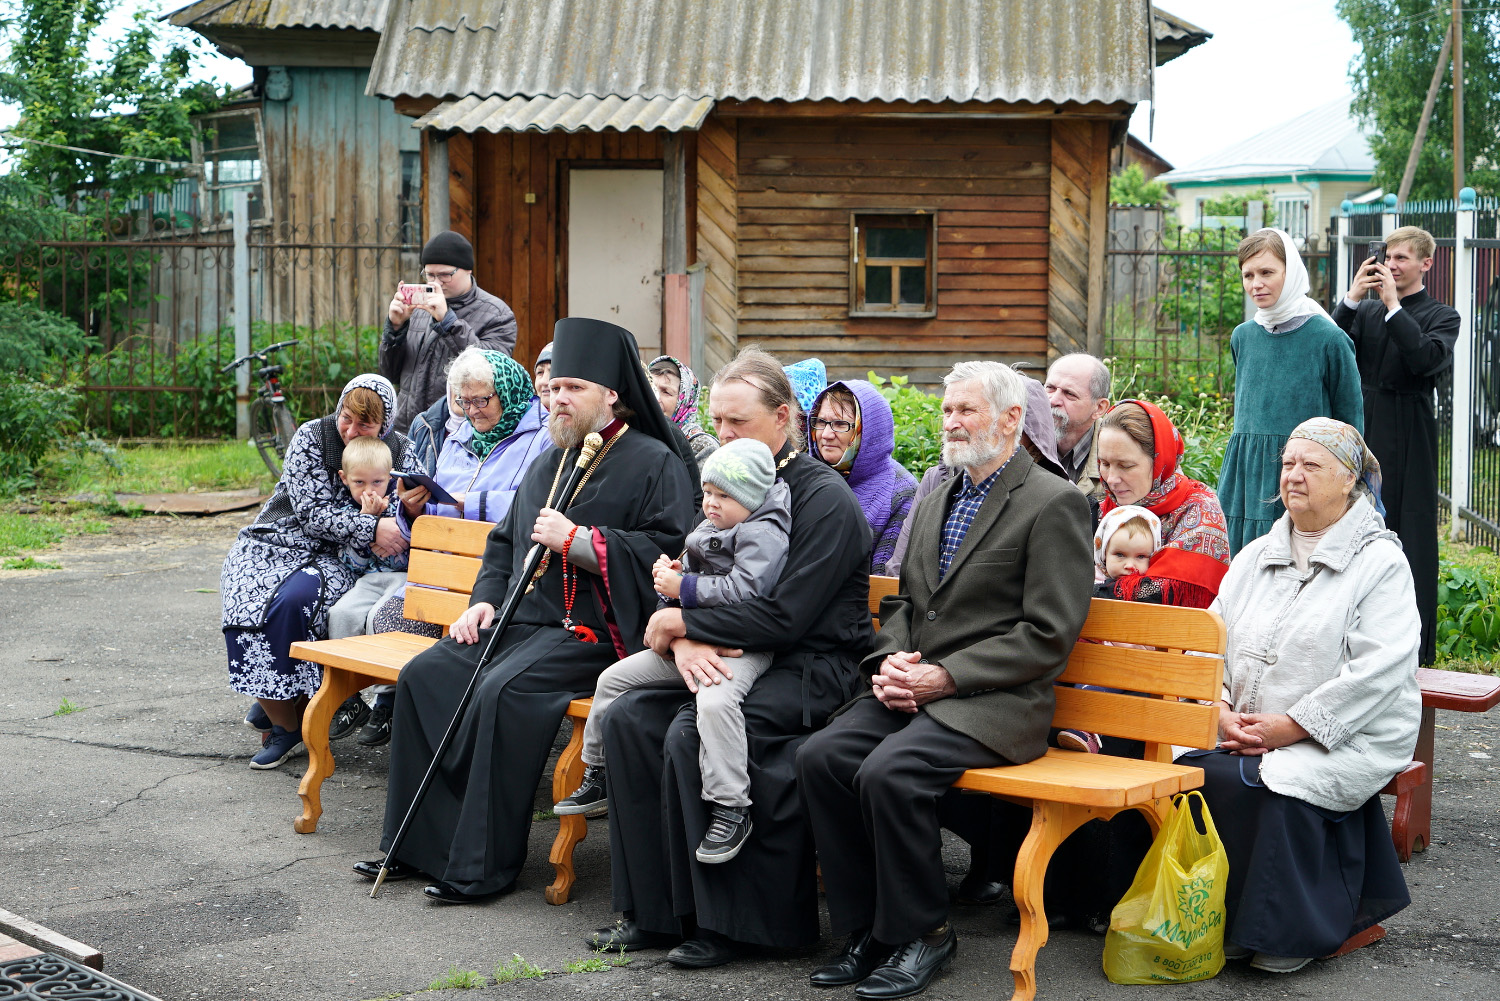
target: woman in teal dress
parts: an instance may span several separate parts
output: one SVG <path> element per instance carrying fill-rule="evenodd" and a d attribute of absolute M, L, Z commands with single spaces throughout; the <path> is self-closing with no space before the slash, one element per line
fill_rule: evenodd
<path fill-rule="evenodd" d="M 1363 405 L 1359 374 L 1351 340 L 1309 295 L 1309 275 L 1291 238 L 1279 229 L 1261 229 L 1240 242 L 1238 256 L 1243 286 L 1258 308 L 1253 319 L 1238 326 L 1232 333 L 1231 348 L 1236 370 L 1234 424 L 1220 476 L 1218 494 L 1227 522 L 1232 553 L 1267 532 L 1284 511 L 1279 495 L 1281 454 L 1291 430 L 1312 417 L 1331 417 L 1363 432 Z"/>

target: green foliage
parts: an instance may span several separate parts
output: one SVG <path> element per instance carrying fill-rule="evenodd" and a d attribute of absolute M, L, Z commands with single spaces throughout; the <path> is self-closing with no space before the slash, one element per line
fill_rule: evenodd
<path fill-rule="evenodd" d="M 1230 193 L 1204 203 L 1201 214 L 1206 217 L 1242 217 L 1247 215 L 1249 202 L 1260 201 L 1263 205 L 1263 225 L 1269 227 L 1275 225 L 1275 213 L 1272 207 L 1272 199 L 1268 191 L 1263 189 L 1240 194 Z M 1231 244 L 1227 249 L 1232 249 L 1241 238 L 1241 234 L 1235 233 Z"/>
<path fill-rule="evenodd" d="M 1439 51 L 1451 18 L 1444 7 L 1429 0 L 1337 0 L 1336 10 L 1349 25 L 1359 51 L 1350 67 L 1350 79 L 1355 95 L 1354 109 L 1369 130 L 1371 148 L 1377 164 L 1374 183 L 1394 193 L 1399 187 Z M 1465 180 L 1482 194 L 1500 194 L 1500 9 L 1492 5 L 1466 5 L 1463 21 Z M 1413 199 L 1453 199 L 1453 99 L 1451 63 L 1443 75 L 1409 197 Z"/>
<path fill-rule="evenodd" d="M 58 542 L 66 533 L 64 525 L 55 519 L 10 513 L 0 513 L 0 557 L 16 557 L 24 551 L 46 548 Z"/>
<path fill-rule="evenodd" d="M 1155 374 L 1143 373 L 1141 363 L 1134 363 L 1127 372 L 1111 358 L 1105 358 L 1114 372 L 1112 400 L 1141 399 L 1156 404 L 1176 427 L 1184 442 L 1184 453 L 1181 468 L 1185 475 L 1216 489 L 1233 426 L 1231 396 L 1212 387 L 1214 380 L 1186 371 L 1171 372 L 1165 382 L 1171 389 L 1165 393 L 1156 388 L 1162 383 Z M 1233 369 L 1229 366 L 1231 382 Z"/>
<path fill-rule="evenodd" d="M 1148 180 L 1141 164 L 1133 163 L 1111 176 L 1109 197 L 1112 204 L 1120 205 L 1156 207 L 1169 204 L 1169 187 L 1167 183 L 1159 180 Z"/>
<path fill-rule="evenodd" d="M 0 568 L 8 570 L 53 569 L 61 569 L 63 564 L 47 561 L 42 561 L 29 556 L 21 558 L 9 558 L 0 563 Z"/>
<path fill-rule="evenodd" d="M 88 707 L 72 703 L 67 697 L 64 697 L 59 706 L 52 714 L 54 716 L 60 716 L 72 714 L 86 709 Z"/>
<path fill-rule="evenodd" d="M 77 392 L 70 386 L 49 386 L 15 374 L 0 371 L 0 494 L 13 494 L 35 486 L 38 463 L 49 449 L 70 446 L 75 442 L 79 423 L 76 416 Z"/>
<path fill-rule="evenodd" d="M 236 441 L 219 444 L 181 444 L 165 441 L 158 443 L 109 451 L 104 454 L 78 449 L 48 455 L 39 485 L 50 494 L 63 497 L 80 495 L 106 497 L 119 493 L 177 493 L 258 488 L 269 494 L 275 483 L 252 444 Z"/>
<path fill-rule="evenodd" d="M 477 971 L 469 970 L 460 970 L 452 964 L 446 974 L 433 980 L 430 984 L 428 989 L 434 991 L 448 989 L 467 989 L 482 988 L 486 986 L 488 982 L 484 976 Z"/>
<path fill-rule="evenodd" d="M 906 376 L 881 377 L 872 371 L 867 373 L 867 380 L 880 391 L 892 408 L 895 424 L 895 440 L 894 459 L 920 480 L 927 469 L 939 463 L 941 459 L 942 433 L 941 399 L 909 385 Z"/>
<path fill-rule="evenodd" d="M 1491 555 L 1488 559 L 1473 556 L 1456 559 L 1449 556 L 1440 561 L 1436 626 L 1436 646 L 1439 660 L 1454 658 L 1470 661 L 1494 659 L 1500 653 L 1500 567 Z"/>
<path fill-rule="evenodd" d="M 0 357 L 5 357 L 9 368 L 20 373 L 37 373 L 47 368 L 67 368 L 88 350 L 92 342 L 71 319 L 40 308 L 32 302 L 0 301 Z"/>
<path fill-rule="evenodd" d="M 600 972 L 606 971 L 612 968 L 612 964 L 597 955 L 586 958 L 570 961 L 564 963 L 564 971 L 571 974 L 581 973 Z"/>
<path fill-rule="evenodd" d="M 497 962 L 493 972 L 493 976 L 497 984 L 513 982 L 517 980 L 528 979 L 538 979 L 544 977 L 549 971 L 525 960 L 518 954 L 514 954 L 511 960 Z"/>

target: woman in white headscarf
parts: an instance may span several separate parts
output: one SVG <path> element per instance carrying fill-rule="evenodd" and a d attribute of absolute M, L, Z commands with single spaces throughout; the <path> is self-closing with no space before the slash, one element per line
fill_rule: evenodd
<path fill-rule="evenodd" d="M 1352 343 L 1317 302 L 1308 297 L 1309 276 L 1293 241 L 1283 230 L 1262 229 L 1245 238 L 1237 248 L 1242 284 L 1257 308 L 1254 318 L 1236 327 L 1230 340 L 1235 367 L 1234 426 L 1218 483 L 1218 496 L 1226 518 L 1232 554 L 1268 531 L 1284 511 L 1278 492 L 1282 451 L 1292 429 L 1313 417 L 1330 417 L 1363 432 L 1364 420 L 1360 380 Z"/>

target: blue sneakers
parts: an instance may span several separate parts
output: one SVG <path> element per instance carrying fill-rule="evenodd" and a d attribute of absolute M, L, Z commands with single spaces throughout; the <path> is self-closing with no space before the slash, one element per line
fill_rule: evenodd
<path fill-rule="evenodd" d="M 273 725 L 270 734 L 261 751 L 250 760 L 251 769 L 266 770 L 276 768 L 288 758 L 305 750 L 300 729 L 296 731 L 288 731 L 277 725 Z"/>
<path fill-rule="evenodd" d="M 246 725 L 262 733 L 268 733 L 272 727 L 272 722 L 258 701 L 253 701 L 251 707 L 243 720 Z"/>

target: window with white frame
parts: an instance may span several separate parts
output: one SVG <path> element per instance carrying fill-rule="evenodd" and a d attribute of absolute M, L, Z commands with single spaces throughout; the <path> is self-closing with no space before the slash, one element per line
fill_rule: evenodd
<path fill-rule="evenodd" d="M 1310 196 L 1305 194 L 1278 194 L 1273 198 L 1274 224 L 1296 240 L 1305 241 L 1310 232 Z"/>
<path fill-rule="evenodd" d="M 224 218 L 232 207 L 233 192 L 245 189 L 249 195 L 249 216 L 252 223 L 268 221 L 269 181 L 263 168 L 264 154 L 264 135 L 259 107 L 211 113 L 194 118 L 193 147 L 194 162 L 200 165 L 200 210 L 205 224 L 228 221 Z"/>

